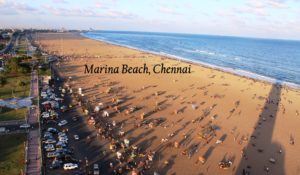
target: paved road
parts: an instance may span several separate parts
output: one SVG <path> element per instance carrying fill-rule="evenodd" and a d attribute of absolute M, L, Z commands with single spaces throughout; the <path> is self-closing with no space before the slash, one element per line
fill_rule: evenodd
<path fill-rule="evenodd" d="M 10 52 L 10 50 L 11 52 L 13 48 L 17 39 L 17 37 L 20 35 L 18 33 L 14 33 L 12 36 L 12 37 L 7 45 L 4 49 L 0 50 L 0 54 L 6 54 Z"/>
<path fill-rule="evenodd" d="M 40 160 L 39 141 L 39 127 L 34 127 L 34 128 L 30 130 L 28 136 L 27 155 L 27 169 L 26 174 L 31 175 L 38 175 L 40 174 L 41 166 Z M 31 125 L 37 125 L 38 121 L 39 109 L 37 108 L 30 108 L 29 113 L 28 119 L 28 123 Z M 31 92 L 31 97 L 38 97 L 38 78 L 35 72 L 32 73 Z"/>

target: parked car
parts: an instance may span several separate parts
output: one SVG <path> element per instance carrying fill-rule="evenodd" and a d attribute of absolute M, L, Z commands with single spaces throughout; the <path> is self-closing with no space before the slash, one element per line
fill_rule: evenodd
<path fill-rule="evenodd" d="M 46 149 L 50 147 L 54 147 L 54 145 L 52 144 L 48 144 L 44 146 L 44 149 Z"/>
<path fill-rule="evenodd" d="M 63 167 L 65 171 L 66 170 L 71 170 L 79 168 L 78 167 L 78 165 L 74 163 L 65 163 Z"/>
<path fill-rule="evenodd" d="M 59 122 L 58 125 L 59 126 L 63 126 L 67 124 L 68 122 L 65 120 L 63 120 Z"/>
<path fill-rule="evenodd" d="M 49 168 L 52 169 L 56 169 L 60 168 L 63 162 L 59 160 L 53 160 Z"/>
<path fill-rule="evenodd" d="M 55 151 L 55 148 L 53 144 L 49 144 L 44 147 L 44 148 L 47 152 L 54 151 Z"/>
<path fill-rule="evenodd" d="M 65 143 L 61 141 L 59 141 L 58 143 L 57 141 L 56 148 L 62 147 L 60 148 L 64 148 L 67 147 L 66 143 Z"/>
<path fill-rule="evenodd" d="M 50 132 L 45 132 L 43 138 L 48 139 L 53 139 L 53 134 Z"/>
<path fill-rule="evenodd" d="M 78 117 L 77 116 L 73 116 L 75 117 L 72 117 L 72 119 L 74 122 L 78 121 Z"/>
<path fill-rule="evenodd" d="M 58 136 L 66 136 L 66 133 L 64 132 L 60 132 L 59 131 Z"/>
<path fill-rule="evenodd" d="M 0 133 L 6 133 L 10 131 L 4 127 L 0 127 Z"/>
<path fill-rule="evenodd" d="M 52 139 L 48 139 L 44 141 L 44 143 L 49 144 L 56 143 L 56 140 Z"/>
<path fill-rule="evenodd" d="M 93 167 L 93 174 L 95 175 L 99 175 L 100 174 L 99 165 L 98 164 L 94 164 Z"/>
<path fill-rule="evenodd" d="M 67 136 L 59 136 L 58 139 L 59 141 L 64 140 L 66 140 L 67 142 L 68 138 Z"/>
<path fill-rule="evenodd" d="M 58 130 L 55 128 L 50 127 L 50 128 L 47 129 L 47 131 L 53 133 L 54 134 L 58 133 Z"/>
<path fill-rule="evenodd" d="M 59 153 L 55 152 L 48 152 L 47 154 L 47 158 L 53 158 L 59 156 Z"/>
<path fill-rule="evenodd" d="M 68 136 L 66 135 L 59 135 L 58 138 L 61 139 L 67 139 L 68 141 Z"/>
<path fill-rule="evenodd" d="M 19 126 L 19 127 L 23 129 L 27 129 L 30 128 L 30 125 L 26 123 Z"/>
<path fill-rule="evenodd" d="M 50 147 L 45 149 L 47 151 L 45 152 L 55 151 L 55 148 L 54 147 Z"/>
<path fill-rule="evenodd" d="M 66 140 L 59 140 L 59 142 L 66 144 L 68 144 L 68 141 Z"/>
<path fill-rule="evenodd" d="M 42 118 L 46 119 L 50 117 L 50 114 L 47 112 L 43 112 L 41 115 Z"/>
<path fill-rule="evenodd" d="M 74 135 L 74 139 L 77 140 L 79 140 L 79 136 L 78 135 Z"/>

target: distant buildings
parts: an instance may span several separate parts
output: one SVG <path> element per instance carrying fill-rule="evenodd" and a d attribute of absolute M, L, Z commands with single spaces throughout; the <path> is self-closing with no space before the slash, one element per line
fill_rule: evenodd
<path fill-rule="evenodd" d="M 0 32 L 0 39 L 9 39 L 12 35 L 12 31 L 2 30 Z"/>

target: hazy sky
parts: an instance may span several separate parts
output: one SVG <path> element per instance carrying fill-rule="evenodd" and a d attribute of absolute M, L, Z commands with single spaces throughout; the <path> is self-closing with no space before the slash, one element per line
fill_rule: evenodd
<path fill-rule="evenodd" d="M 300 0 L 14 0 L 0 0 L 0 27 L 49 28 L 84 29 L 95 28 L 93 29 L 112 30 L 148 31 L 159 32 L 169 32 L 230 35 L 255 37 L 274 38 L 300 39 Z"/>

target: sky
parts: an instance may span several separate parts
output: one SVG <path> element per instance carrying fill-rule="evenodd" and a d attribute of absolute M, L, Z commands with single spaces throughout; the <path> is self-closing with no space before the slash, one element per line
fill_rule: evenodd
<path fill-rule="evenodd" d="M 0 0 L 0 28 L 44 28 L 87 29 L 92 28 L 98 30 L 141 31 L 158 32 L 186 33 L 236 36 L 300 40 L 300 0 Z"/>

